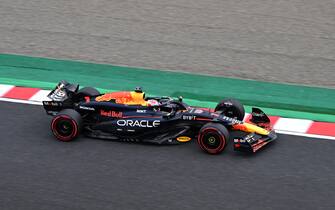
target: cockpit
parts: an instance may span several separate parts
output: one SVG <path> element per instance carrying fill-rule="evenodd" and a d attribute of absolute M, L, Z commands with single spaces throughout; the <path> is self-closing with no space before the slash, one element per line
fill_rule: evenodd
<path fill-rule="evenodd" d="M 143 92 L 141 88 L 137 87 L 134 91 L 127 91 L 107 93 L 96 97 L 94 101 L 103 102 L 113 102 L 118 104 L 131 105 L 137 106 L 152 107 L 154 111 L 159 111 L 167 115 L 172 116 L 179 112 L 188 109 L 183 102 L 182 104 L 182 98 L 179 98 L 179 100 L 174 100 L 169 97 L 145 97 L 145 93 Z"/>

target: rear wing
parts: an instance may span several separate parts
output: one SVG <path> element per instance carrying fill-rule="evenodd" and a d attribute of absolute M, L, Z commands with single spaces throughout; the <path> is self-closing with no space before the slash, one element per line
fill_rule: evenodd
<path fill-rule="evenodd" d="M 46 110 L 47 114 L 51 115 L 55 115 L 56 114 L 60 111 L 65 108 L 71 108 L 73 105 L 72 101 L 72 97 L 75 95 L 79 88 L 79 84 L 73 84 L 69 83 L 66 81 L 60 81 L 57 85 L 47 96 L 50 100 L 44 101 L 42 102 L 45 110 Z"/>
<path fill-rule="evenodd" d="M 71 96 L 78 91 L 79 87 L 79 85 L 77 84 L 73 84 L 69 83 L 66 81 L 60 81 L 54 89 L 49 93 L 47 97 L 53 101 L 64 101 L 69 98 L 71 98 Z"/>

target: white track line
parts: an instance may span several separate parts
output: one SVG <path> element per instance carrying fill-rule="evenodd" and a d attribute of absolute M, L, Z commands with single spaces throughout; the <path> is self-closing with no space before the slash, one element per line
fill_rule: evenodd
<path fill-rule="evenodd" d="M 3 101 L 17 103 L 27 104 L 36 105 L 42 105 L 42 102 L 33 101 L 29 101 L 16 99 L 4 98 L 0 98 L 0 101 Z"/>
<path fill-rule="evenodd" d="M 0 84 L 0 97 L 4 95 L 8 92 L 13 88 L 15 87 L 12 85 L 4 85 Z"/>
<path fill-rule="evenodd" d="M 38 102 L 51 100 L 46 96 L 51 92 L 48 90 L 40 90 L 30 98 L 29 101 L 36 101 Z"/>
<path fill-rule="evenodd" d="M 312 120 L 297 119 L 287 118 L 279 118 L 277 122 L 275 123 L 274 128 L 275 130 L 279 130 L 284 131 L 298 133 L 306 133 L 308 129 L 309 129 L 313 122 Z"/>
<path fill-rule="evenodd" d="M 335 140 L 335 137 L 329 136 L 318 135 L 314 134 L 298 133 L 287 131 L 276 130 L 275 129 L 276 133 L 281 134 L 289 135 L 302 136 L 312 138 L 324 139 L 329 140 Z"/>

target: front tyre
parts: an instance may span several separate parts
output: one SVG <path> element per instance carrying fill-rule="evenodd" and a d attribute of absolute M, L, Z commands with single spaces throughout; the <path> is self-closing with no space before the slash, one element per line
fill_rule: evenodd
<path fill-rule="evenodd" d="M 219 111 L 223 114 L 228 117 L 235 118 L 238 120 L 242 121 L 243 120 L 245 115 L 245 111 L 243 106 L 238 100 L 232 99 L 224 99 L 216 106 L 215 111 Z"/>
<path fill-rule="evenodd" d="M 77 111 L 70 109 L 65 109 L 60 112 L 52 119 L 51 124 L 51 129 L 54 136 L 59 140 L 64 142 L 68 142 L 73 140 L 79 135 L 81 128 L 82 124 L 82 120 L 81 116 Z"/>
<path fill-rule="evenodd" d="M 197 142 L 201 149 L 210 154 L 218 154 L 222 152 L 225 148 L 229 139 L 229 133 L 226 127 L 220 124 L 216 123 L 206 123 L 201 129 L 198 136 Z"/>

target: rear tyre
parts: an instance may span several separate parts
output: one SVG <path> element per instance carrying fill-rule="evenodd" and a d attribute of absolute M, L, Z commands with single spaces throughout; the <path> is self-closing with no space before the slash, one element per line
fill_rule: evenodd
<path fill-rule="evenodd" d="M 51 129 L 54 136 L 59 140 L 64 142 L 68 142 L 73 140 L 79 135 L 82 125 L 82 120 L 81 116 L 77 111 L 70 109 L 65 109 L 60 112 L 52 119 L 51 124 Z"/>
<path fill-rule="evenodd" d="M 198 136 L 197 142 L 201 149 L 210 154 L 218 154 L 222 152 L 225 148 L 228 142 L 229 138 L 229 133 L 226 127 L 220 124 L 216 123 L 206 123 L 201 129 Z"/>
<path fill-rule="evenodd" d="M 243 106 L 238 100 L 232 99 L 224 99 L 216 106 L 215 111 L 219 111 L 223 114 L 228 117 L 235 118 L 242 121 L 243 120 L 245 115 L 245 111 Z"/>
<path fill-rule="evenodd" d="M 81 89 L 76 93 L 79 94 L 86 96 L 95 96 L 100 95 L 100 93 L 97 89 L 90 87 L 85 87 Z"/>
<path fill-rule="evenodd" d="M 92 97 L 100 95 L 100 93 L 97 89 L 90 87 L 85 87 L 81 89 L 77 92 L 75 97 L 75 101 L 78 102 L 82 100 L 86 97 Z"/>

